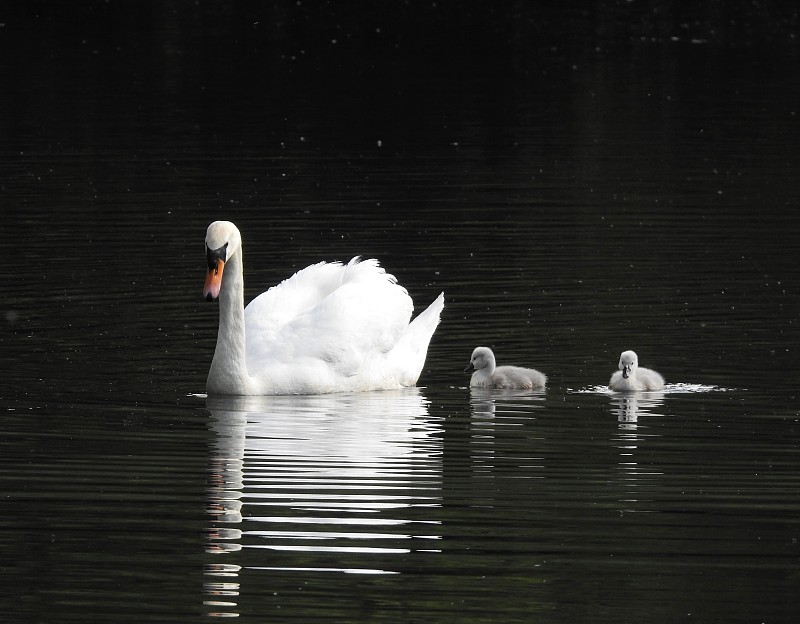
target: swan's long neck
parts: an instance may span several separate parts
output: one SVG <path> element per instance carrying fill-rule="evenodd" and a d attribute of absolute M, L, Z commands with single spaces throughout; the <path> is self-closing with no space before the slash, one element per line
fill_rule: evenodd
<path fill-rule="evenodd" d="M 250 380 L 246 363 L 246 352 L 242 253 L 240 247 L 226 262 L 219 299 L 219 327 L 216 347 L 207 381 L 207 393 L 212 394 L 244 395 L 249 393 Z"/>

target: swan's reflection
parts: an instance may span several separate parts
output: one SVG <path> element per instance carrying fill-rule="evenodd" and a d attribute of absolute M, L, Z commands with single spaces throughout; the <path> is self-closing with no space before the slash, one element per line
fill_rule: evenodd
<path fill-rule="evenodd" d="M 645 434 L 639 430 L 639 416 L 648 416 L 659 417 L 663 415 L 655 411 L 663 405 L 664 392 L 658 392 L 616 393 L 610 395 L 612 413 L 617 416 L 618 424 L 617 435 L 612 440 L 619 452 L 618 471 L 618 482 L 622 489 L 620 501 L 625 507 L 620 511 L 642 511 L 642 503 L 648 502 L 648 493 L 652 488 L 652 481 L 662 474 L 650 465 L 642 463 L 638 457 L 642 443 L 656 434 Z"/>
<path fill-rule="evenodd" d="M 428 416 L 428 402 L 417 387 L 403 390 L 352 394 L 280 397 L 239 397 L 209 398 L 206 403 L 212 415 L 210 427 L 215 434 L 211 457 L 210 494 L 211 525 L 208 552 L 225 556 L 223 561 L 207 568 L 208 575 L 228 577 L 207 583 L 207 605 L 218 615 L 231 615 L 243 571 L 260 570 L 285 575 L 301 571 L 376 574 L 401 573 L 400 554 L 432 550 L 431 540 L 439 539 L 439 528 L 424 509 L 441 505 L 442 442 L 440 422 Z"/>

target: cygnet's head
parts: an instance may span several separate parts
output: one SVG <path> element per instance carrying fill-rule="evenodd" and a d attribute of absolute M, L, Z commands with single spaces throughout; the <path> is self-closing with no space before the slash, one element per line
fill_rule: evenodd
<path fill-rule="evenodd" d="M 623 378 L 627 378 L 634 373 L 638 366 L 638 357 L 634 351 L 629 350 L 622 353 L 619 360 L 618 367 L 622 374 Z"/>
<path fill-rule="evenodd" d="M 493 352 L 488 347 L 477 347 L 474 350 L 470 359 L 470 362 L 463 372 L 472 373 L 485 368 L 488 368 L 489 375 L 495 370 L 495 358 Z"/>

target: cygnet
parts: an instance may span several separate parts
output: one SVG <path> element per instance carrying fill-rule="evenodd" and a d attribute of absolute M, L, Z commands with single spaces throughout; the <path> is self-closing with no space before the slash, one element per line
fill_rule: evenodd
<path fill-rule="evenodd" d="M 647 368 L 639 367 L 637 354 L 633 351 L 629 350 L 622 353 L 618 365 L 619 370 L 613 373 L 609 383 L 610 390 L 619 391 L 651 391 L 663 389 L 665 383 L 663 377 L 657 372 Z"/>
<path fill-rule="evenodd" d="M 473 352 L 469 364 L 463 371 L 471 374 L 470 387 L 475 387 L 495 389 L 518 389 L 527 390 L 544 388 L 547 380 L 545 375 L 534 369 L 512 366 L 496 366 L 495 357 L 491 349 L 484 347 L 476 347 Z"/>

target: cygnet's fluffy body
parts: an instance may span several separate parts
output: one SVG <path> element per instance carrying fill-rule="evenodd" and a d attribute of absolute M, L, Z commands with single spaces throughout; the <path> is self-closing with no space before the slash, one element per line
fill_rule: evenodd
<path fill-rule="evenodd" d="M 610 390 L 625 392 L 638 391 L 652 391 L 664 389 L 664 378 L 656 371 L 638 366 L 638 358 L 635 352 L 631 351 L 626 351 L 621 354 L 618 366 L 619 370 L 613 373 L 609 383 Z"/>
<path fill-rule="evenodd" d="M 547 377 L 538 370 L 514 366 L 497 366 L 493 352 L 488 347 L 476 347 L 473 352 L 469 364 L 463 371 L 472 373 L 470 383 L 471 387 L 495 389 L 516 389 L 527 390 L 540 389 L 545 388 Z"/>

